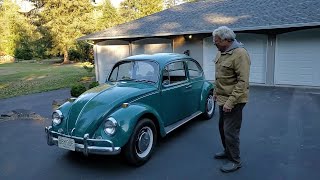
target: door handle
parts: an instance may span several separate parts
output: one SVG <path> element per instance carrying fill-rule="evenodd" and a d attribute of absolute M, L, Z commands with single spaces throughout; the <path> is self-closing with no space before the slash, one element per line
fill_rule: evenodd
<path fill-rule="evenodd" d="M 190 89 L 192 86 L 193 85 L 190 85 L 186 86 L 186 89 Z"/>

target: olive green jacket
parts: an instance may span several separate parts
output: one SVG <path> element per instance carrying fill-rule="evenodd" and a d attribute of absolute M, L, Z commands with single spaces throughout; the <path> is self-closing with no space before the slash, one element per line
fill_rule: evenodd
<path fill-rule="evenodd" d="M 226 52 L 218 52 L 215 61 L 215 90 L 214 92 L 217 98 L 217 102 L 219 106 L 225 105 L 230 108 L 233 108 L 236 104 L 240 103 L 244 103 L 248 102 L 249 84 L 250 65 L 251 63 L 250 58 L 245 48 L 239 47 L 238 48 L 232 49 Z"/>

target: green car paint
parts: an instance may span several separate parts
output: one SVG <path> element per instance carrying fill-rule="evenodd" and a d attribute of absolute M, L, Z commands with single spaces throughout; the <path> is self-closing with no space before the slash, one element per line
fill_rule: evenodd
<path fill-rule="evenodd" d="M 80 96 L 73 102 L 67 102 L 58 108 L 63 113 L 63 119 L 61 124 L 52 127 L 53 132 L 62 129 L 64 134 L 79 137 L 83 137 L 86 133 L 91 138 L 100 138 L 112 141 L 116 147 L 123 147 L 128 141 L 134 129 L 137 122 L 143 117 L 149 117 L 156 123 L 160 136 L 165 136 L 166 133 L 164 128 L 180 120 L 189 116 L 197 111 L 205 112 L 205 104 L 208 95 L 213 88 L 213 84 L 205 80 L 202 71 L 202 76 L 191 79 L 188 77 L 186 81 L 181 82 L 177 84 L 167 85 L 163 85 L 161 80 L 163 76 L 162 71 L 167 64 L 177 61 L 183 61 L 192 60 L 189 56 L 166 53 L 164 54 L 160 53 L 155 55 L 144 55 L 132 56 L 122 61 L 152 61 L 156 63 L 159 69 L 158 80 L 156 83 L 128 81 L 124 81 L 112 82 L 108 81 L 101 85 L 87 91 Z M 107 135 L 104 131 L 104 122 L 109 117 L 113 117 L 118 123 L 115 134 L 111 136 Z M 129 107 L 122 107 L 122 103 L 129 103 Z M 190 74 L 186 73 L 187 77 Z"/>

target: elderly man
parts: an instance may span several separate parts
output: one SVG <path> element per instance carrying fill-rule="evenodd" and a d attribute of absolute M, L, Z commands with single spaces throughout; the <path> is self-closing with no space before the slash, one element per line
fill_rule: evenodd
<path fill-rule="evenodd" d="M 249 85 L 250 58 L 245 48 L 243 48 L 241 43 L 237 42 L 235 33 L 225 25 L 214 30 L 212 34 L 214 43 L 218 50 L 215 61 L 215 85 L 214 96 L 219 106 L 219 128 L 222 144 L 225 150 L 214 155 L 215 159 L 228 159 L 227 163 L 220 168 L 224 172 L 233 172 L 241 167 L 239 143 L 239 137 L 242 120 L 242 111 L 245 105 L 248 101 Z"/>

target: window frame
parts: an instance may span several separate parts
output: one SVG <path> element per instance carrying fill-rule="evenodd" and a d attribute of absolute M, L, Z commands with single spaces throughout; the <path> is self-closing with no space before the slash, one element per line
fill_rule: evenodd
<path fill-rule="evenodd" d="M 203 70 L 198 61 L 197 61 L 193 59 L 186 59 L 185 62 L 187 67 L 188 77 L 190 80 L 199 78 L 203 78 L 204 74 Z M 188 61 L 195 63 L 198 68 L 200 71 L 200 76 L 191 77 L 189 73 L 189 66 Z"/>
<path fill-rule="evenodd" d="M 161 83 L 163 87 L 167 88 L 168 87 L 176 86 L 182 84 L 183 84 L 189 81 L 189 78 L 186 70 L 187 66 L 185 60 L 183 59 L 178 59 L 180 60 L 176 60 L 172 62 L 169 62 L 166 64 L 165 65 L 161 73 L 162 73 L 161 79 Z M 185 75 L 186 79 L 182 81 L 177 82 L 168 84 L 166 85 L 163 84 L 163 78 L 164 70 L 167 69 L 165 68 L 171 64 L 176 63 L 178 63 L 181 62 L 183 63 L 183 68 Z M 168 74 L 169 76 L 169 81 L 170 79 L 170 73 Z M 170 72 L 169 70 L 168 72 Z"/>

